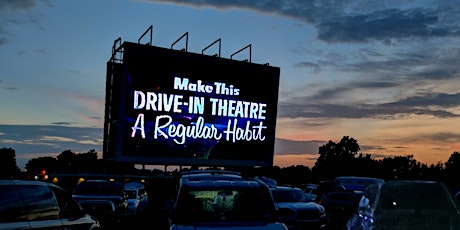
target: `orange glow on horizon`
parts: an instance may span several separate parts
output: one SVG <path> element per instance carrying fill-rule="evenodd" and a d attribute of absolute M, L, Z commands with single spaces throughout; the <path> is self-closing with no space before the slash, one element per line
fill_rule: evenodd
<path fill-rule="evenodd" d="M 311 155 L 304 154 L 300 155 L 275 155 L 273 165 L 278 167 L 283 168 L 291 166 L 303 165 L 308 167 L 311 169 L 314 165 L 316 161 L 317 157 L 316 155 Z"/>

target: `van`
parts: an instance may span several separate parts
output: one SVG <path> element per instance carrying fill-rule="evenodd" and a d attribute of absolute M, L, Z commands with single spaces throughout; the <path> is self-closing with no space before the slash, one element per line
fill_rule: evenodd
<path fill-rule="evenodd" d="M 99 221 L 84 211 L 82 207 L 70 197 L 72 196 L 60 187 L 54 184 L 42 181 L 16 180 L 0 180 L 0 229 L 79 229 L 96 230 L 101 228 Z"/>

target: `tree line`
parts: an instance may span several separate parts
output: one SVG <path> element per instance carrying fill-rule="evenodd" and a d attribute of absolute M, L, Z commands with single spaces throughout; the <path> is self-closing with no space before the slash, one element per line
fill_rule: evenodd
<path fill-rule="evenodd" d="M 360 148 L 357 140 L 345 135 L 338 143 L 331 141 L 319 147 L 317 160 L 312 168 L 302 165 L 294 165 L 282 168 L 277 166 L 267 167 L 224 167 L 225 169 L 239 171 L 250 176 L 265 176 L 275 179 L 278 183 L 301 187 L 304 184 L 332 180 L 338 176 L 360 176 L 381 178 L 386 181 L 406 179 L 415 180 L 434 180 L 443 182 L 454 191 L 460 190 L 460 155 L 458 151 L 453 152 L 447 162 L 428 165 L 417 161 L 413 155 L 399 156 L 390 156 L 379 159 L 374 159 L 371 154 L 360 153 Z M 56 157 L 40 157 L 29 160 L 25 167 L 25 172 L 21 172 L 16 163 L 15 150 L 11 148 L 1 148 L 0 153 L 0 178 L 17 178 L 39 174 L 44 170 L 48 173 L 101 173 L 133 175 L 140 174 L 156 175 L 161 174 L 179 175 L 178 169 L 168 173 L 158 169 L 150 170 L 144 170 L 136 169 L 132 163 L 110 161 L 98 159 L 96 150 L 90 150 L 85 153 L 75 153 L 70 150 L 65 150 Z"/>
<path fill-rule="evenodd" d="M 98 159 L 97 152 L 93 149 L 90 150 L 84 153 L 75 153 L 70 150 L 65 150 L 56 157 L 48 156 L 33 158 L 28 161 L 25 166 L 25 170 L 21 172 L 16 162 L 15 155 L 15 150 L 11 148 L 2 148 L 0 151 L 0 178 L 5 179 L 16 178 L 20 179 L 29 178 L 35 175 L 46 174 L 55 174 L 59 173 L 63 174 L 82 173 L 109 174 L 136 174 L 138 172 L 132 163 L 109 161 L 101 159 Z"/>

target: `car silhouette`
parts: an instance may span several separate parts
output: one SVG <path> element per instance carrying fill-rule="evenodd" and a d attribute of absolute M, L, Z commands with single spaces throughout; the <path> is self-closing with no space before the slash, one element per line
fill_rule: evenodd
<path fill-rule="evenodd" d="M 57 185 L 42 181 L 18 180 L 0 180 L 0 229 L 74 229 L 97 230 L 101 228 L 99 221 L 85 211 L 77 202 L 72 199 L 70 194 Z"/>
<path fill-rule="evenodd" d="M 390 181 L 385 183 L 380 186 L 370 186 L 366 189 L 365 193 L 360 202 L 360 209 L 350 220 L 347 225 L 349 229 L 353 230 L 358 229 L 362 230 L 383 229 L 403 229 L 407 230 L 416 229 L 443 229 L 456 230 L 460 229 L 460 214 L 449 191 L 443 183 L 435 181 L 419 180 L 402 180 L 400 181 Z"/>
<path fill-rule="evenodd" d="M 178 192 L 171 215 L 171 230 L 195 229 L 196 230 L 202 229 L 255 230 L 287 230 L 287 227 L 279 221 L 273 199 L 267 185 L 262 180 L 254 178 L 244 178 L 240 173 L 221 170 L 193 170 L 183 172 L 180 179 Z"/>
<path fill-rule="evenodd" d="M 326 211 L 323 206 L 312 201 L 311 200 L 306 193 L 299 188 L 284 186 L 272 186 L 270 189 L 281 221 L 290 229 L 324 229 L 326 226 Z"/>

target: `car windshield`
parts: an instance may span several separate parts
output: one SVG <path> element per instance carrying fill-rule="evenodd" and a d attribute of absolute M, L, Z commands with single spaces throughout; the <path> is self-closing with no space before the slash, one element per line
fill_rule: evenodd
<path fill-rule="evenodd" d="M 131 199 L 135 199 L 137 198 L 137 194 L 136 190 L 131 190 L 125 189 L 125 192 L 128 198 Z"/>
<path fill-rule="evenodd" d="M 458 212 L 449 192 L 445 186 L 441 183 L 409 182 L 403 182 L 387 183 L 382 186 L 378 196 L 377 194 L 377 206 L 373 213 L 374 216 L 372 226 L 376 229 L 397 229 L 394 227 L 398 225 L 398 229 L 452 229 L 452 226 L 458 226 L 459 217 Z"/>
<path fill-rule="evenodd" d="M 299 190 L 281 190 L 274 189 L 272 192 L 273 198 L 275 202 L 306 202 L 307 200 L 305 195 L 304 192 L 303 192 Z"/>
<path fill-rule="evenodd" d="M 327 194 L 325 199 L 332 200 L 347 201 L 351 201 L 358 202 L 358 197 L 355 193 L 349 192 L 332 192 L 332 193 Z"/>
<path fill-rule="evenodd" d="M 380 202 L 380 208 L 384 209 L 454 209 L 454 205 L 449 196 L 449 192 L 441 185 L 436 183 L 429 184 L 431 183 L 422 184 L 410 183 L 405 185 L 400 185 L 396 184 L 394 185 L 387 184 L 382 187 Z"/>
<path fill-rule="evenodd" d="M 75 189 L 73 193 L 73 194 L 78 195 L 106 195 L 123 196 L 122 188 L 120 184 L 112 182 L 81 182 L 83 183 L 78 184 Z"/>
<path fill-rule="evenodd" d="M 271 220 L 274 216 L 274 210 L 273 202 L 268 192 L 259 188 L 251 188 L 213 189 L 204 189 L 200 188 L 199 190 L 192 190 L 181 193 L 178 198 L 175 220 L 177 223 L 204 222 L 259 221 L 264 221 Z"/>

